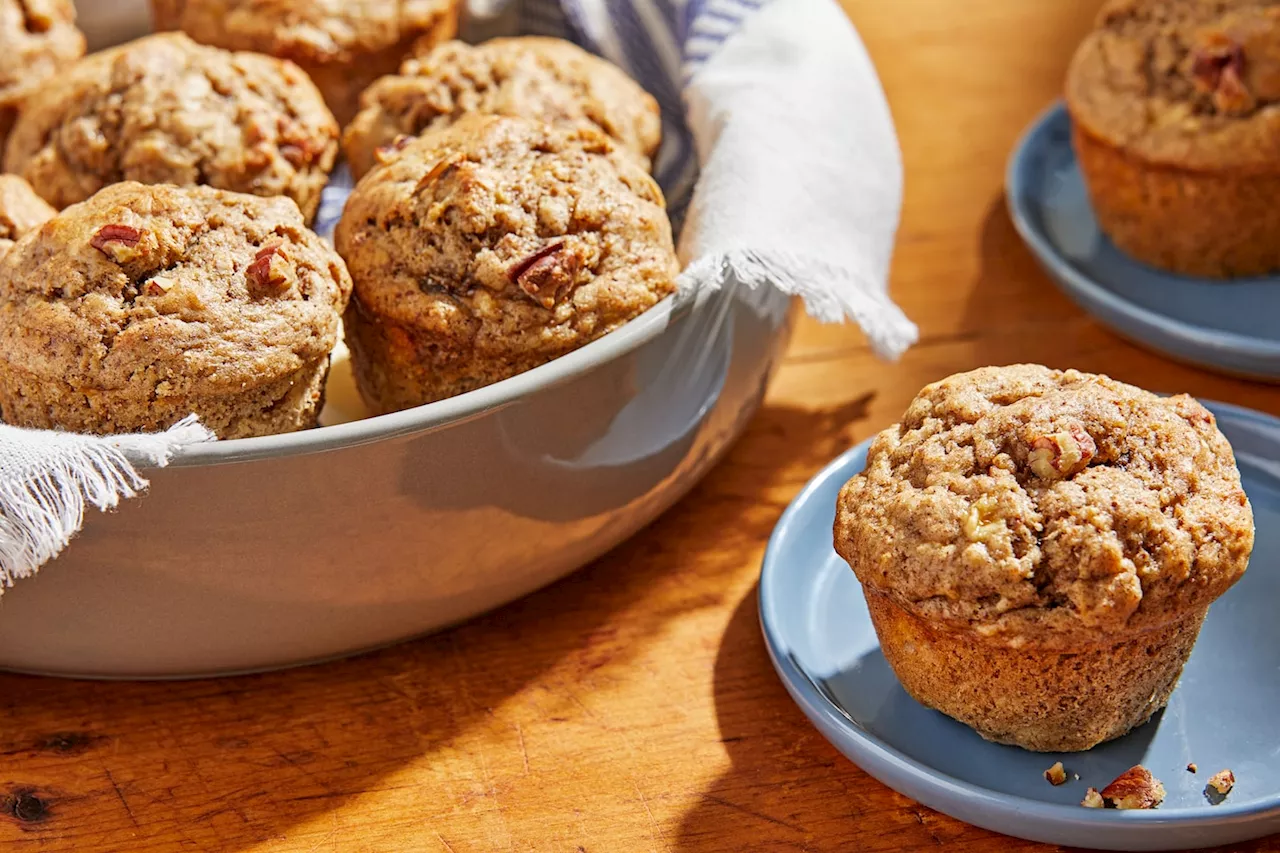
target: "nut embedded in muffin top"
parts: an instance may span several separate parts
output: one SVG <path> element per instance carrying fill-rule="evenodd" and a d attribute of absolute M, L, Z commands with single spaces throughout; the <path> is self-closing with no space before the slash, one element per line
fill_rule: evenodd
<path fill-rule="evenodd" d="M 201 187 L 184 188 L 123 183 L 108 187 L 83 203 L 73 205 L 18 241 L 0 263 L 0 361 L 83 394 L 89 389 L 134 394 L 142 401 L 155 394 L 171 397 L 240 392 L 327 356 L 337 341 L 339 318 L 350 293 L 350 281 L 340 260 L 322 240 L 306 228 L 297 207 L 287 198 L 266 199 Z"/>
<path fill-rule="evenodd" d="M 309 219 L 314 214 L 338 152 L 338 127 L 315 87 L 300 69 L 288 62 L 250 53 L 233 53 L 197 44 L 179 33 L 150 36 L 85 58 L 52 78 L 19 117 L 5 151 L 5 170 L 23 175 L 44 198 L 58 208 L 81 201 L 108 184 L 131 180 L 150 184 L 203 185 L 264 196 L 285 195 L 295 200 Z"/>
<path fill-rule="evenodd" d="M 1073 116 L 1090 134 L 1112 145 L 1121 146 L 1151 161 L 1194 169 L 1242 166 L 1275 172 L 1280 142 L 1280 3 L 1275 0 L 1111 0 L 1099 14 L 1097 28 L 1081 43 L 1068 72 L 1066 92 Z"/>
<path fill-rule="evenodd" d="M 1154 627 L 1214 600 L 1243 574 L 1253 543 L 1253 520 L 1230 447 L 1208 411 L 1188 395 L 1163 398 L 1101 376 L 1026 365 L 962 373 L 922 389 L 899 424 L 879 434 L 869 450 L 866 469 L 843 487 L 838 504 L 834 544 L 865 585 L 887 594 L 922 617 L 1018 645 L 1114 642 L 1116 634 Z"/>
<path fill-rule="evenodd" d="M 527 118 L 563 125 L 581 125 L 597 129 L 647 161 L 656 149 L 662 132 L 657 102 L 619 68 L 569 42 L 549 37 L 496 38 L 477 46 L 451 41 L 404 62 L 398 73 L 379 79 L 362 96 L 362 109 L 344 131 L 344 150 L 357 178 L 375 165 L 377 149 L 392 145 L 400 135 L 416 135 L 430 129 L 440 129 L 467 113 L 476 112 Z"/>

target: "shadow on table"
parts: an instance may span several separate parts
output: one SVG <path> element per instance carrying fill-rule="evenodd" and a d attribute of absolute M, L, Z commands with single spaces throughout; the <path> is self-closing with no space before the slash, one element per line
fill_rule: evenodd
<path fill-rule="evenodd" d="M 465 732 L 489 724 L 494 711 L 555 667 L 558 672 L 538 685 L 544 695 L 586 677 L 604 662 L 623 665 L 644 639 L 684 612 L 680 606 L 645 606 L 675 569 L 680 569 L 687 609 L 705 605 L 707 593 L 753 562 L 783 506 L 758 498 L 787 475 L 802 481 L 853 443 L 849 428 L 864 417 L 870 395 L 822 410 L 766 406 L 730 453 L 731 464 L 719 466 L 676 509 L 657 521 L 653 528 L 579 573 L 541 592 L 445 633 L 360 657 L 283 672 L 205 681 L 141 683 L 76 682 L 0 674 L 0 848 L 23 842 L 50 850 L 136 850 L 140 839 L 197 849 L 237 850 L 282 837 L 298 826 L 370 792 L 397 787 L 421 788 L 426 797 L 458 802 L 489 796 L 484 784 L 452 784 L 437 767 L 460 758 L 452 747 Z M 412 779 L 396 773 L 412 764 L 417 768 Z"/>

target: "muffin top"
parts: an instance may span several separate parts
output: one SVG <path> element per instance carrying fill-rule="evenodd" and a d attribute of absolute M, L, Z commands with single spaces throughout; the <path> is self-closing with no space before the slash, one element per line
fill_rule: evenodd
<path fill-rule="evenodd" d="M 862 584 L 886 594 L 916 614 L 948 629 L 969 630 L 1015 645 L 1072 645 L 1114 641 L 1116 635 L 1154 627 L 1209 604 L 1244 573 L 1253 542 L 1253 518 L 1231 450 L 1210 412 L 1189 396 L 1161 397 L 1102 376 L 1022 365 L 961 373 L 923 388 L 899 423 L 879 434 L 869 449 L 865 471 L 849 481 L 838 496 L 835 549 L 850 563 Z"/>
<path fill-rule="evenodd" d="M 1100 11 L 1097 27 L 1079 47 L 1068 72 L 1066 95 L 1073 118 L 1084 130 L 1103 141 L 1155 162 L 1192 169 L 1245 168 L 1276 170 L 1280 152 L 1280 3 L 1275 0 L 1112 0 Z"/>
<path fill-rule="evenodd" d="M 472 114 L 445 129 L 414 139 L 393 159 L 370 172 L 352 192 L 334 239 L 356 282 L 354 306 L 429 334 L 439 351 L 455 350 L 483 358 L 522 361 L 535 352 L 551 359 L 625 323 L 673 290 L 677 265 L 660 189 L 631 155 L 618 152 L 610 139 L 588 128 L 557 128 L 529 120 Z"/>
<path fill-rule="evenodd" d="M 6 148 L 5 170 L 23 175 L 46 200 L 60 208 L 85 199 L 104 186 L 129 179 L 145 183 L 200 184 L 266 196 L 284 195 L 294 199 L 308 216 L 313 216 L 337 154 L 338 127 L 316 88 L 301 70 L 287 62 L 251 53 L 233 53 L 199 45 L 180 33 L 150 36 L 85 58 L 48 81 L 20 116 Z"/>
<path fill-rule="evenodd" d="M 0 0 L 0 106 L 9 106 L 22 97 L 34 84 L 47 77 L 63 65 L 81 57 L 85 51 L 85 39 L 75 25 L 75 9 L 71 0 Z"/>
<path fill-rule="evenodd" d="M 71 206 L 20 239 L 0 261 L 0 358 L 33 374 L 60 379 L 83 391 L 132 389 L 140 395 L 235 392 L 266 382 L 327 354 L 336 345 L 340 315 L 350 294 L 350 282 L 341 259 L 307 227 L 294 202 L 284 198 L 267 199 L 201 187 L 175 187 L 122 183 L 108 187 L 82 203 Z"/>
<path fill-rule="evenodd" d="M 648 161 L 659 144 L 661 125 L 657 102 L 616 66 L 568 42 L 555 38 L 522 37 L 495 39 L 474 47 L 458 41 L 448 42 L 402 64 L 399 74 L 381 78 L 362 95 L 362 109 L 344 133 L 344 148 L 357 178 L 375 165 L 377 149 L 392 145 L 398 137 L 444 127 L 466 113 L 477 112 L 535 119 L 555 124 L 587 126 L 602 132 Z"/>
<path fill-rule="evenodd" d="M 14 175 L 0 174 L 0 256 L 8 252 L 18 238 L 37 227 L 56 214 L 55 210 L 36 194 L 26 181 Z"/>
<path fill-rule="evenodd" d="M 186 31 L 203 43 L 239 50 L 251 50 L 306 63 L 351 63 L 362 54 L 378 51 L 416 37 L 449 12 L 454 0 L 155 0 L 161 24 Z"/>

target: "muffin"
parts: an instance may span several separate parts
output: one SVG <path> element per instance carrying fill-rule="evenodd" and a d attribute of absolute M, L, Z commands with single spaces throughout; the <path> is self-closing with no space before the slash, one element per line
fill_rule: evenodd
<path fill-rule="evenodd" d="M 1070 66 L 1065 96 L 1072 119 L 1074 148 L 1101 228 L 1122 251 L 1150 265 L 1182 274 L 1218 278 L 1259 275 L 1280 269 L 1280 209 L 1273 202 L 1280 190 L 1280 44 L 1280 3 L 1255 0 L 1110 0 L 1100 13 L 1097 28 L 1080 46 Z"/>
<path fill-rule="evenodd" d="M 69 207 L 20 239 L 0 261 L 0 418 L 13 425 L 103 434 L 164 429 L 193 411 L 222 439 L 295 431 L 315 424 L 332 349 L 337 341 L 340 317 L 350 294 L 350 280 L 339 256 L 306 227 L 297 206 L 287 198 L 268 199 L 202 187 L 151 186 L 130 182 L 109 186 L 86 201 Z"/>
<path fill-rule="evenodd" d="M 88 57 L 50 79 L 22 113 L 6 146 L 4 169 L 22 176 L 48 201 L 58 209 L 86 199 L 105 186 L 122 181 L 184 185 L 203 184 L 232 191 L 293 198 L 309 220 L 315 213 L 338 152 L 338 127 L 312 82 L 292 63 L 250 53 L 235 53 L 199 45 L 179 33 L 147 37 Z"/>
<path fill-rule="evenodd" d="M 75 8 L 71 0 L 0 0 L 0 147 L 10 131 L 26 95 L 57 70 L 83 56 L 86 47 L 83 35 L 75 26 Z"/>
<path fill-rule="evenodd" d="M 404 63 L 398 74 L 381 78 L 368 89 L 361 100 L 362 108 L 344 132 L 343 147 L 356 178 L 374 167 L 379 150 L 393 146 L 399 137 L 445 127 L 463 114 L 477 112 L 535 119 L 555 124 L 591 127 L 613 138 L 622 147 L 636 152 L 647 166 L 660 141 L 661 125 L 657 102 L 620 69 L 566 41 L 552 38 L 523 37 L 494 39 L 476 47 L 452 41 Z"/>
<path fill-rule="evenodd" d="M 360 93 L 377 78 L 394 72 L 401 62 L 417 46 L 424 49 L 452 38 L 457 32 L 459 0 L 347 0 L 343 2 L 317 2 L 313 0 L 152 0 L 155 25 L 159 30 L 182 30 L 199 42 L 233 50 L 250 50 L 292 60 L 302 67 L 318 85 L 335 116 L 344 124 L 357 112 Z"/>
<path fill-rule="evenodd" d="M 375 413 L 399 410 L 473 390 L 548 362 L 626 323 L 673 291 L 677 265 L 660 189 L 631 155 L 619 152 L 609 138 L 588 128 L 557 128 L 532 120 L 471 114 L 447 128 L 412 140 L 395 158 L 371 171 L 353 191 L 335 233 L 336 246 L 350 268 L 356 289 L 344 323 L 359 389 Z"/>
<path fill-rule="evenodd" d="M 1253 543 L 1253 519 L 1230 446 L 1207 410 L 1187 395 L 1163 398 L 1102 376 L 1021 365 L 962 373 L 922 389 L 898 424 L 879 434 L 868 449 L 866 469 L 843 486 L 838 501 L 833 542 L 860 580 L 882 650 L 907 692 L 922 703 L 965 723 L 990 740 L 1038 751 L 1079 751 L 1124 734 L 1166 705 L 1210 605 L 1243 575 Z"/>
<path fill-rule="evenodd" d="M 6 254 L 12 247 L 18 238 L 34 229 L 56 214 L 55 210 L 39 197 L 25 181 L 17 176 L 0 174 L 0 256 Z"/>

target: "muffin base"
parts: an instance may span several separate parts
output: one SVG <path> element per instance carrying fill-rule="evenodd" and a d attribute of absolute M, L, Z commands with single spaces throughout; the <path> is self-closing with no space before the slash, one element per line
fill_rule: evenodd
<path fill-rule="evenodd" d="M 1274 203 L 1280 192 L 1280 173 L 1199 172 L 1150 163 L 1093 137 L 1073 121 L 1073 145 L 1100 227 L 1118 248 L 1140 261 L 1162 269 L 1186 275 L 1220 279 L 1261 275 L 1280 269 L 1280 207 Z"/>
<path fill-rule="evenodd" d="M 411 408 L 466 393 L 516 375 L 550 361 L 565 353 L 544 351 L 489 357 L 457 342 L 412 326 L 369 315 L 354 293 L 343 319 L 345 339 L 349 347 L 354 376 L 359 393 L 373 414 L 383 414 Z"/>
<path fill-rule="evenodd" d="M 37 429 L 57 429 L 81 433 L 102 434 L 162 431 L 193 412 L 220 440 L 291 432 L 314 427 L 322 405 L 330 358 L 326 356 L 290 373 L 244 390 L 171 397 L 149 395 L 152 389 L 98 390 L 77 389 L 64 382 L 51 381 L 8 363 L 0 362 L 0 419 L 11 425 Z"/>
<path fill-rule="evenodd" d="M 984 639 L 975 633 L 939 630 L 881 593 L 864 586 L 863 590 L 882 651 L 904 688 L 916 700 L 969 726 L 985 739 L 1038 752 L 1079 752 L 1120 736 L 1142 724 L 1167 703 L 1198 636 L 1207 608 L 1191 613 L 1165 626 L 1115 642 L 1071 652 L 1011 647 Z"/>

